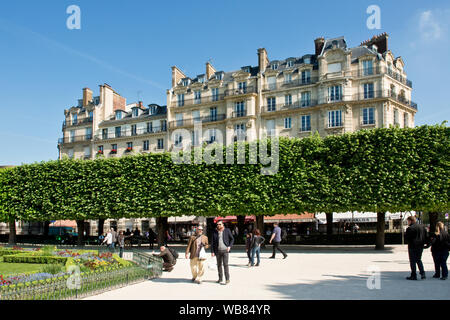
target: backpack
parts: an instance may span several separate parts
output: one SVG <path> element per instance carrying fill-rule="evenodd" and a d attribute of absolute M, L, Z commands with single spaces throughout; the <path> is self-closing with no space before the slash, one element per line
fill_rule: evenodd
<path fill-rule="evenodd" d="M 179 255 L 178 252 L 173 249 L 169 247 L 168 248 L 168 249 L 171 253 L 173 255 L 174 259 L 178 259 Z"/>

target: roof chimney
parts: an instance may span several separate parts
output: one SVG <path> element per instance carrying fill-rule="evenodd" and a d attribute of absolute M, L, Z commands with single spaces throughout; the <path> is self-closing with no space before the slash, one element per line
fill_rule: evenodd
<path fill-rule="evenodd" d="M 214 67 L 208 62 L 206 64 L 206 77 L 208 81 L 212 76 L 213 76 L 216 71 Z"/>
<path fill-rule="evenodd" d="M 269 63 L 268 55 L 266 49 L 264 48 L 259 48 L 258 51 L 258 62 L 259 70 L 260 72 L 264 72 L 266 68 Z"/>
<path fill-rule="evenodd" d="M 388 37 L 389 37 L 387 33 L 382 33 L 382 34 L 374 36 L 372 38 L 361 43 L 361 46 L 365 45 L 366 46 L 370 48 L 374 45 L 376 46 L 377 50 L 378 53 L 382 54 L 388 51 Z"/>
<path fill-rule="evenodd" d="M 88 106 L 89 102 L 92 101 L 93 96 L 93 92 L 88 88 L 83 88 L 83 106 Z"/>
<path fill-rule="evenodd" d="M 314 40 L 315 46 L 315 55 L 318 56 L 321 54 L 323 48 L 325 43 L 325 39 L 322 37 L 321 37 Z"/>
<path fill-rule="evenodd" d="M 175 66 L 173 66 L 172 69 L 172 87 L 175 87 L 181 79 L 186 77 L 186 75 L 179 69 Z"/>

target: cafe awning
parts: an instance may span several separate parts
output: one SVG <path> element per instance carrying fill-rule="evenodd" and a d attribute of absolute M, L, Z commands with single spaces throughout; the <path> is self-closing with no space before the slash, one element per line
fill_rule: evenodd
<path fill-rule="evenodd" d="M 221 221 L 225 223 L 237 223 L 237 216 L 228 216 L 224 217 L 217 217 L 214 219 L 214 223 L 216 223 L 219 221 Z M 245 219 L 245 223 L 250 223 L 255 221 L 255 217 L 253 216 L 246 216 Z"/>
<path fill-rule="evenodd" d="M 263 220 L 267 223 L 302 223 L 315 222 L 314 213 L 305 213 L 303 214 L 290 214 L 282 215 L 284 214 L 279 214 L 272 216 L 265 216 Z"/>

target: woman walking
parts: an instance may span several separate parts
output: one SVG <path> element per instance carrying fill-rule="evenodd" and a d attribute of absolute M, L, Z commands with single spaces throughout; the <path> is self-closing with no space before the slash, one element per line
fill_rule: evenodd
<path fill-rule="evenodd" d="M 253 233 L 252 241 L 251 246 L 251 266 L 255 266 L 254 262 L 255 254 L 257 257 L 257 261 L 256 266 L 260 266 L 260 257 L 261 245 L 265 242 L 265 238 L 261 236 L 259 229 L 255 229 Z"/>
<path fill-rule="evenodd" d="M 251 265 L 251 261 L 252 247 L 253 233 L 250 232 L 246 234 L 246 251 L 248 259 L 248 265 L 246 266 L 250 267 Z"/>
<path fill-rule="evenodd" d="M 431 250 L 435 266 L 435 273 L 433 278 L 439 278 L 442 280 L 446 280 L 448 277 L 448 272 L 447 261 L 449 254 L 449 249 L 450 243 L 449 234 L 445 230 L 443 222 L 437 222 L 436 229 L 435 233 L 430 235 L 431 241 Z"/>
<path fill-rule="evenodd" d="M 119 252 L 119 257 L 122 258 L 123 258 L 123 255 L 125 243 L 125 236 L 123 231 L 120 231 L 118 238 Z"/>

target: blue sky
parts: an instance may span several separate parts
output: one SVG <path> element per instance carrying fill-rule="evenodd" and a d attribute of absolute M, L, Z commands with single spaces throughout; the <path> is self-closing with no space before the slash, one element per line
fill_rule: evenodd
<path fill-rule="evenodd" d="M 146 103 L 166 104 L 166 90 L 171 84 L 171 65 L 177 65 L 190 76 L 204 73 L 205 63 L 210 59 L 217 70 L 235 70 L 245 65 L 257 65 L 257 48 L 265 46 L 272 61 L 314 52 L 314 39 L 320 36 L 328 38 L 344 36 L 349 46 L 355 46 L 376 34 L 387 32 L 389 36 L 389 49 L 404 59 L 408 76 L 413 82 L 413 99 L 420 106 L 416 118 L 416 125 L 440 123 L 445 120 L 450 120 L 449 83 L 447 79 L 450 69 L 449 51 L 450 3 L 446 1 L 283 1 L 239 1 L 231 0 L 223 1 L 203 0 L 162 2 L 143 0 L 117 1 L 99 0 L 92 1 L 60 0 L 33 1 L 0 1 L 0 165 L 40 162 L 57 158 L 57 139 L 62 136 L 61 127 L 64 109 L 74 105 L 81 96 L 83 87 L 89 87 L 98 95 L 98 85 L 108 83 L 130 102 L 138 101 L 138 96 Z M 381 8 L 381 30 L 370 30 L 366 27 L 367 7 L 374 4 Z M 66 27 L 67 9 L 71 4 L 81 7 L 81 30 L 70 30 Z"/>

